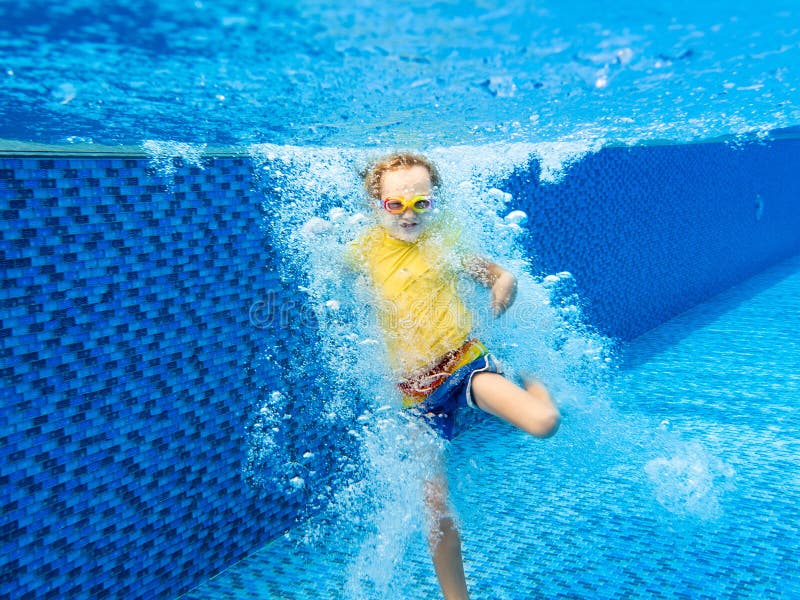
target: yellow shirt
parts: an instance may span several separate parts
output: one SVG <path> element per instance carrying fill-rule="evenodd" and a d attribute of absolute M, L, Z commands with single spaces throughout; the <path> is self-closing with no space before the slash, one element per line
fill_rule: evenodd
<path fill-rule="evenodd" d="M 442 246 L 426 233 L 415 242 L 411 243 L 391 237 L 383 227 L 376 226 L 353 244 L 353 257 L 371 279 L 376 293 L 378 319 L 384 332 L 389 353 L 399 375 L 410 376 L 433 364 L 445 354 L 460 347 L 468 337 L 472 323 L 472 316 L 457 294 L 457 279 L 455 270 L 448 265 Z"/>

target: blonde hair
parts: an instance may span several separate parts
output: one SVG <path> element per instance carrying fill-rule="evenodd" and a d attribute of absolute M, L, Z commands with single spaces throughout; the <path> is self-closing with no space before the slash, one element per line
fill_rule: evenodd
<path fill-rule="evenodd" d="M 409 168 L 416 166 L 421 166 L 427 169 L 434 189 L 440 186 L 441 182 L 441 178 L 437 169 L 434 164 L 425 157 L 420 155 L 408 152 L 396 152 L 370 165 L 362 175 L 367 192 L 373 198 L 380 199 L 382 177 L 385 172 Z"/>

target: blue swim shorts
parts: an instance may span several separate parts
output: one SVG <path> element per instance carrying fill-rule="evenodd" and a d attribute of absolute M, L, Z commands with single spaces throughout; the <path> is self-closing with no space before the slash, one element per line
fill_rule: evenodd
<path fill-rule="evenodd" d="M 409 408 L 423 418 L 443 439 L 452 440 L 454 431 L 456 409 L 466 406 L 477 407 L 471 396 L 472 377 L 477 373 L 486 372 L 502 374 L 502 368 L 492 354 L 487 353 L 482 356 L 460 368 L 447 377 L 427 398 Z"/>

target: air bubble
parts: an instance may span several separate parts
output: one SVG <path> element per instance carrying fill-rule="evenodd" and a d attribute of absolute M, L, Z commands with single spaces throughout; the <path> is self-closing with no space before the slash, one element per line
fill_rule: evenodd
<path fill-rule="evenodd" d="M 528 219 L 528 215 L 524 211 L 520 210 L 514 210 L 507 215 L 504 219 L 506 223 L 511 224 L 518 225 L 522 225 L 526 223 Z"/>

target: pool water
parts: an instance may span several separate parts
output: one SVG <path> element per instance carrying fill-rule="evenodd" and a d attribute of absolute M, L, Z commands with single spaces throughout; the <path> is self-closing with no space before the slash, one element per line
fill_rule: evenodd
<path fill-rule="evenodd" d="M 134 9 L 122 1 L 67 0 L 56 4 L 42 0 L 21 3 L 0 1 L 0 138 L 61 145 L 140 144 L 144 140 L 166 140 L 213 145 L 261 143 L 346 146 L 424 145 L 518 141 L 596 140 L 629 143 L 669 140 L 682 142 L 742 134 L 759 134 L 800 124 L 796 69 L 800 54 L 797 5 L 794 0 L 623 1 L 608 6 L 585 0 L 508 0 L 502 3 L 405 0 L 401 3 L 363 1 L 146 0 Z"/>
<path fill-rule="evenodd" d="M 333 431 L 327 454 L 345 454 L 356 475 L 335 479 L 318 505 L 315 486 L 325 474 L 304 441 L 289 448 L 263 436 L 253 493 L 272 493 L 283 520 L 306 497 L 309 519 L 185 596 L 189 598 L 430 598 L 438 596 L 412 472 L 398 457 L 404 445 L 395 439 L 384 462 L 374 446 L 392 390 L 378 389 L 374 337 L 340 282 L 342 247 L 359 232 L 363 195 L 356 173 L 368 156 L 392 147 L 424 148 L 443 169 L 453 212 L 471 226 L 465 234 L 520 276 L 534 323 L 506 323 L 497 331 L 479 319 L 478 330 L 514 366 L 545 358 L 566 417 L 553 440 L 536 441 L 495 420 L 478 418 L 453 444 L 448 458 L 453 500 L 462 520 L 467 576 L 474 598 L 586 597 L 797 597 L 800 593 L 793 554 L 798 540 L 798 345 L 800 259 L 792 259 L 659 327 L 624 347 L 619 361 L 604 362 L 612 343 L 584 327 L 574 304 L 548 305 L 555 283 L 548 289 L 520 240 L 527 234 L 506 218 L 510 195 L 494 187 L 537 160 L 542 183 L 557 183 L 573 163 L 603 147 L 698 143 L 723 138 L 731 147 L 797 133 L 800 116 L 797 70 L 800 42 L 796 1 L 618 2 L 611 9 L 586 0 L 490 3 L 441 2 L 170 0 L 131 9 L 127 3 L 88 0 L 0 2 L 0 153 L 144 155 L 164 183 L 155 193 L 171 196 L 173 179 L 202 194 L 203 156 L 249 156 L 264 209 L 264 244 L 283 267 L 280 277 L 315 314 L 308 328 L 281 331 L 297 340 L 316 337 L 298 356 L 319 388 L 329 384 L 333 394 L 297 394 L 312 410 L 293 419 L 287 398 L 297 390 L 277 379 L 245 399 L 271 432 L 320 415 L 320 431 Z M 139 209 L 148 185 L 104 166 L 103 214 L 113 218 L 118 202 Z M 77 563 L 54 559 L 45 566 L 79 570 L 85 581 L 98 576 L 83 532 L 67 530 Z M 146 594 L 175 560 L 143 553 L 117 556 L 120 563 L 141 562 Z M 366 405 L 376 419 L 344 449 L 336 443 Z M 199 497 L 213 487 L 245 486 L 228 461 L 224 477 L 196 483 Z M 32 208 L 79 176 L 37 181 Z M 192 515 L 193 522 L 227 539 L 230 519 Z M 236 405 L 224 431 L 247 439 L 241 415 L 251 407 Z M 102 539 L 110 547 L 138 540 L 137 528 Z M 70 208 L 82 192 L 68 186 L 59 199 Z M 353 393 L 366 381 L 379 390 L 370 398 Z M 359 489 L 359 445 L 368 464 Z M 256 363 L 225 372 L 237 381 Z M 371 485 L 384 492 L 376 500 L 359 493 Z M 519 330 L 532 337 L 528 346 L 512 342 Z M 13 425 L 28 432 L 39 425 L 26 419 Z M 288 379 L 301 382 L 308 374 L 295 367 Z M 152 503 L 168 513 L 171 507 L 154 495 Z M 176 162 L 196 172 L 176 176 Z M 591 181 L 572 189 L 591 195 Z M 277 340 L 265 335 L 265 357 Z M 87 232 L 71 222 L 68 236 Z M 185 564 L 178 585 L 190 585 Z M 470 305 L 487 305 L 476 291 Z M 133 232 L 120 245 L 140 243 Z M 16 222 L 9 229 L 37 231 Z"/>
<path fill-rule="evenodd" d="M 612 383 L 608 400 L 569 406 L 559 433 L 548 441 L 535 440 L 494 419 L 481 421 L 454 440 L 449 464 L 453 499 L 462 521 L 466 570 L 473 599 L 578 597 L 583 598 L 797 598 L 800 592 L 795 552 L 800 545 L 800 422 L 795 405 L 800 385 L 800 260 L 800 256 L 786 261 L 650 331 L 624 348 L 624 363 Z M 418 599 L 437 597 L 438 588 L 420 528 L 412 527 L 401 560 L 380 562 L 380 551 L 370 557 L 382 571 L 369 577 L 353 572 L 366 535 L 354 527 L 349 538 L 336 534 L 303 540 L 315 527 L 313 521 L 256 552 L 183 598 L 232 598 L 390 597 Z"/>

